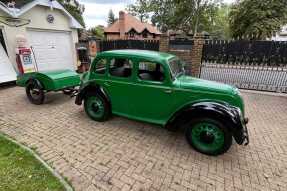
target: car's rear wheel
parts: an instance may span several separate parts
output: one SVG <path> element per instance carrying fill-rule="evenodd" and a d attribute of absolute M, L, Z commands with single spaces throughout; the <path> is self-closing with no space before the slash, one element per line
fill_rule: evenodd
<path fill-rule="evenodd" d="M 34 104 L 39 105 L 43 104 L 45 98 L 45 94 L 44 91 L 37 82 L 37 81 L 34 80 L 30 82 L 26 85 L 26 94 L 30 102 Z"/>
<path fill-rule="evenodd" d="M 108 102 L 105 98 L 105 97 L 98 93 L 90 95 L 89 95 L 85 98 L 84 103 L 84 105 L 85 111 L 90 118 L 96 121 L 101 121 L 99 122 L 105 121 L 107 120 L 110 114 L 110 110 Z"/>
<path fill-rule="evenodd" d="M 225 124 L 218 120 L 209 118 L 201 118 L 199 119 L 193 120 L 188 123 L 186 127 L 186 133 L 185 131 L 186 138 L 190 145 L 196 150 L 204 154 L 211 155 L 219 155 L 225 153 L 230 147 L 232 143 L 232 135 Z"/>

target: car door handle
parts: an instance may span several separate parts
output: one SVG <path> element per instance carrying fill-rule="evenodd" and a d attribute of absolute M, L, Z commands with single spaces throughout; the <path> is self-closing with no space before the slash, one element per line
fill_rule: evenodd
<path fill-rule="evenodd" d="M 172 90 L 164 90 L 164 94 L 165 93 L 169 94 L 172 93 Z"/>

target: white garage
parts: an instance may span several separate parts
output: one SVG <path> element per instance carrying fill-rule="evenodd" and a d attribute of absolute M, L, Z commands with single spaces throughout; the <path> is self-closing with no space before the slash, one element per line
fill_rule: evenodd
<path fill-rule="evenodd" d="M 73 51 L 70 51 L 74 48 L 71 43 L 72 41 L 71 33 L 67 32 L 42 31 L 41 31 L 28 30 L 28 41 L 34 52 L 36 61 L 39 71 L 47 71 L 63 69 L 70 69 L 75 70 Z"/>
<path fill-rule="evenodd" d="M 15 8 L 9 8 L 3 4 L 0 4 L 0 39 L 2 46 L 5 45 L 4 51 L 0 46 L 0 83 L 16 80 L 16 77 L 18 72 L 16 60 L 17 45 L 16 40 L 16 36 L 23 36 L 28 42 L 25 48 L 33 47 L 37 64 L 40 71 L 48 71 L 66 69 L 76 70 L 77 66 L 77 59 L 76 44 L 78 41 L 78 30 L 83 28 L 79 23 L 58 1 L 44 0 L 35 0 L 33 1 L 15 1 Z M 17 17 L 17 21 L 12 19 Z"/>

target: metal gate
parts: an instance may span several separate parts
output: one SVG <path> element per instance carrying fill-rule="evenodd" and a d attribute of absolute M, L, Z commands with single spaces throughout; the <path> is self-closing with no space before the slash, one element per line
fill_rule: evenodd
<path fill-rule="evenodd" d="M 204 45 L 200 76 L 202 79 L 212 80 L 229 84 L 234 85 L 239 88 L 265 91 L 280 92 L 287 93 L 287 42 L 271 41 L 252 41 L 242 40 L 234 41 L 212 40 L 207 40 Z"/>

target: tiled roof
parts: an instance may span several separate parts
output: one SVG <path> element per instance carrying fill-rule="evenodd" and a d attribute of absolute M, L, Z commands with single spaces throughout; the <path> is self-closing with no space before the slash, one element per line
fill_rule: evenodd
<path fill-rule="evenodd" d="M 152 26 L 152 25 L 147 23 L 143 23 L 135 17 L 129 14 L 125 13 L 125 31 L 126 33 L 133 29 L 137 32 L 140 33 L 146 29 L 147 30 L 151 33 L 156 34 L 161 34 L 160 31 L 158 31 L 156 27 Z M 120 31 L 120 26 L 119 21 L 118 19 L 115 23 L 110 26 L 104 29 L 105 33 L 119 33 Z"/>

